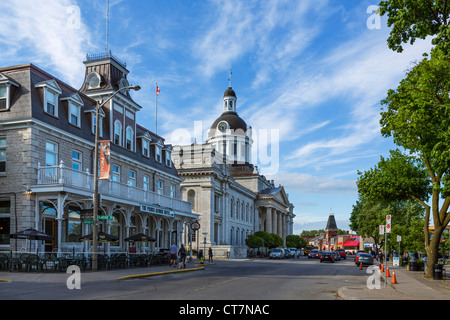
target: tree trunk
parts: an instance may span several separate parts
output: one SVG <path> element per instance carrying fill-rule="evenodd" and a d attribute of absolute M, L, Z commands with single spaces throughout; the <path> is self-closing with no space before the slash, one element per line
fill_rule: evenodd
<path fill-rule="evenodd" d="M 427 253 L 427 271 L 425 275 L 427 277 L 432 277 L 433 275 L 434 263 L 435 265 L 438 261 L 438 249 L 440 242 L 440 238 L 442 234 L 443 230 L 443 228 L 435 228 L 432 239 L 431 240 L 429 245 L 426 249 Z"/>

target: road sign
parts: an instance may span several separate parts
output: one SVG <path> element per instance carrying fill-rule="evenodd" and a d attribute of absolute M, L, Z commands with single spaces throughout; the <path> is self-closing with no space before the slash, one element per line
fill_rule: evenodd
<path fill-rule="evenodd" d="M 386 218 L 386 233 L 391 233 L 391 215 L 387 215 Z"/>
<path fill-rule="evenodd" d="M 94 224 L 94 221 L 92 220 L 83 220 L 82 222 L 85 224 Z"/>
<path fill-rule="evenodd" d="M 397 242 L 401 242 L 401 236 L 399 235 L 397 235 Z"/>
<path fill-rule="evenodd" d="M 379 228 L 379 233 L 380 235 L 384 235 L 384 225 L 380 225 Z"/>
<path fill-rule="evenodd" d="M 191 223 L 191 229 L 195 231 L 200 229 L 200 225 L 198 221 L 195 221 Z"/>
<path fill-rule="evenodd" d="M 98 215 L 98 219 L 101 220 L 113 220 L 113 216 L 107 215 Z"/>

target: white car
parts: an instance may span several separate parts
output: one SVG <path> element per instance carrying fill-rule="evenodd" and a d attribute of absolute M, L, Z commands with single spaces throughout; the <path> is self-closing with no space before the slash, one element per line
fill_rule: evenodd
<path fill-rule="evenodd" d="M 272 259 L 283 259 L 285 258 L 285 254 L 283 250 L 278 248 L 273 248 L 275 249 L 272 249 L 269 255 L 269 258 Z"/>

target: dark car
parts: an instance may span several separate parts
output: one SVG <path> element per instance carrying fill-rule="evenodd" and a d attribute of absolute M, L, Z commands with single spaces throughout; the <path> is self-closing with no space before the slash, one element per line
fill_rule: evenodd
<path fill-rule="evenodd" d="M 308 259 L 313 258 L 319 258 L 319 251 L 317 250 L 311 250 L 308 255 Z"/>
<path fill-rule="evenodd" d="M 359 258 L 357 263 L 358 267 L 361 263 L 364 267 L 364 265 L 373 265 L 373 258 L 371 254 L 365 253 L 360 253 L 359 256 Z"/>
<path fill-rule="evenodd" d="M 365 252 L 363 251 L 358 251 L 354 259 L 356 265 L 357 264 L 358 266 L 358 261 L 361 254 L 365 254 Z"/>
<path fill-rule="evenodd" d="M 346 259 L 346 254 L 345 250 L 341 249 L 339 249 L 335 251 L 338 252 L 341 258 L 342 259 Z"/>
<path fill-rule="evenodd" d="M 321 263 L 325 261 L 329 261 L 333 263 L 335 262 L 335 256 L 333 252 L 326 252 L 322 251 L 320 254 L 320 261 Z"/>

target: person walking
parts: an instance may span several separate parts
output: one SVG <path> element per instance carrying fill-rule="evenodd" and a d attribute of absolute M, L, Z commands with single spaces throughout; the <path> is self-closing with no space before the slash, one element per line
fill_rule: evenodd
<path fill-rule="evenodd" d="M 178 253 L 179 253 L 181 263 L 182 263 L 183 268 L 187 267 L 186 266 L 186 251 L 182 243 L 181 246 L 181 247 Z"/>
<path fill-rule="evenodd" d="M 170 247 L 170 262 L 169 266 L 172 266 L 173 263 L 173 267 L 176 267 L 177 249 L 176 243 L 174 241 L 173 243 Z"/>
<path fill-rule="evenodd" d="M 213 262 L 213 252 L 211 247 L 209 247 L 208 253 L 209 257 L 209 261 L 210 263 Z"/>

